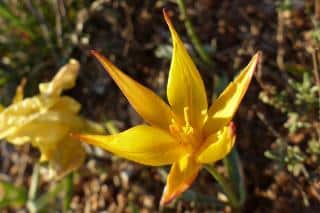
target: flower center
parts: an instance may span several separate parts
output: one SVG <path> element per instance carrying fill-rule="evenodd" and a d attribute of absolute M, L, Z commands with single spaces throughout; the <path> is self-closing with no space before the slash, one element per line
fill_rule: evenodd
<path fill-rule="evenodd" d="M 184 107 L 184 121 L 182 124 L 173 119 L 172 120 L 170 125 L 169 128 L 172 135 L 177 138 L 181 145 L 183 145 L 186 149 L 186 151 L 190 153 L 194 152 L 201 143 L 201 138 L 199 132 L 193 128 L 190 122 L 189 107 Z"/>

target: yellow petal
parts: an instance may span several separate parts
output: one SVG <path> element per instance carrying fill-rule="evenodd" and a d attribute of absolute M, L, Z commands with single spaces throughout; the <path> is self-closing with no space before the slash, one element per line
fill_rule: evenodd
<path fill-rule="evenodd" d="M 27 139 L 15 139 L 14 142 L 12 140 L 13 138 L 17 138 L 17 131 L 20 131 L 21 128 L 26 128 L 25 126 L 31 123 L 36 121 L 38 122 L 42 121 L 43 123 L 50 122 L 59 122 L 63 123 L 71 128 L 75 131 L 81 129 L 85 124 L 83 119 L 75 114 L 80 110 L 80 104 L 73 99 L 69 97 L 61 97 L 48 98 L 44 96 L 35 96 L 11 105 L 0 113 L 0 139 L 4 138 L 9 137 L 8 141 L 13 143 L 18 144 L 24 143 Z M 38 129 L 31 129 L 30 132 L 38 133 Z"/>
<path fill-rule="evenodd" d="M 207 136 L 215 132 L 220 129 L 231 121 L 243 98 L 246 92 L 259 62 L 260 56 L 261 58 L 261 53 L 258 52 L 251 60 L 249 63 L 234 80 L 235 81 L 231 82 L 212 105 L 209 109 L 208 114 L 208 118 L 204 128 L 204 134 Z"/>
<path fill-rule="evenodd" d="M 99 123 L 89 120 L 85 120 L 85 125 L 83 129 L 88 133 L 89 132 L 91 134 L 105 134 L 106 132 L 105 128 Z"/>
<path fill-rule="evenodd" d="M 50 109 L 60 111 L 65 111 L 72 114 L 76 114 L 80 111 L 81 107 L 80 103 L 78 102 L 74 99 L 70 97 L 66 96 L 62 96 L 57 99 L 53 106 L 50 107 Z"/>
<path fill-rule="evenodd" d="M 82 130 L 85 126 L 85 120 L 79 116 L 72 114 L 67 111 L 61 111 L 63 110 L 58 111 L 54 110 L 51 110 L 43 114 L 33 121 L 32 123 L 39 123 L 58 124 L 67 126 L 71 129 L 75 131 L 77 131 Z"/>
<path fill-rule="evenodd" d="M 78 61 L 74 59 L 70 59 L 70 61 L 60 69 L 51 82 L 45 83 L 41 83 L 39 86 L 40 93 L 45 95 L 54 96 L 59 96 L 63 90 L 69 89 L 74 87 L 79 70 L 80 66 L 79 62 Z"/>
<path fill-rule="evenodd" d="M 159 128 L 152 127 L 145 125 L 139 125 L 123 132 L 115 135 L 104 136 L 96 135 L 82 135 L 72 134 L 74 137 L 79 139 L 84 142 L 101 147 L 102 148 L 119 156 L 142 164 L 154 166 L 158 166 L 170 164 L 176 161 L 184 152 L 183 148 L 175 138 L 174 138 L 168 133 Z"/>
<path fill-rule="evenodd" d="M 169 27 L 171 34 L 173 45 L 173 49 L 172 58 L 169 75 L 167 89 L 167 94 L 168 100 L 175 114 L 177 114 L 181 122 L 185 121 L 185 111 L 187 107 L 187 109 L 190 125 L 197 128 L 201 128 L 205 117 L 204 113 L 207 109 L 207 99 L 204 84 L 198 71 L 196 67 L 184 46 L 171 21 L 171 20 L 164 10 L 164 17 Z"/>
<path fill-rule="evenodd" d="M 3 105 L 0 104 L 0 113 L 5 109 Z"/>
<path fill-rule="evenodd" d="M 36 122 L 32 122 L 20 128 L 16 128 L 14 132 L 6 137 L 7 141 L 11 143 L 18 145 L 30 142 L 35 146 L 39 148 L 43 147 L 46 149 L 50 150 L 54 149 L 57 142 L 58 141 L 65 137 L 68 133 L 69 127 L 58 123 L 50 123 Z"/>
<path fill-rule="evenodd" d="M 73 139 L 72 139 L 68 136 L 67 136 L 58 142 L 56 151 L 54 152 L 49 160 L 49 163 L 51 171 L 51 175 L 55 177 L 57 179 L 59 179 L 64 176 L 70 172 L 75 170 L 79 168 L 81 166 L 85 159 L 86 154 L 84 149 L 81 144 L 77 141 Z"/>
<path fill-rule="evenodd" d="M 75 115 L 73 115 L 66 111 L 48 111 L 30 122 L 29 122 L 22 126 L 15 128 L 13 132 L 5 138 L 11 143 L 18 145 L 23 144 L 28 142 L 41 151 L 41 162 L 48 161 L 51 168 L 51 175 L 59 178 L 73 170 L 77 169 L 82 163 L 85 157 L 85 153 L 83 148 L 80 143 L 68 137 L 69 130 L 78 131 L 84 127 L 86 121 Z"/>
<path fill-rule="evenodd" d="M 224 127 L 221 131 L 214 133 L 207 138 L 201 151 L 197 158 L 197 161 L 202 164 L 215 162 L 222 159 L 226 157 L 226 156 L 232 149 L 235 142 L 236 137 L 235 130 L 235 126 L 233 122 L 232 123 L 231 121 L 229 125 Z"/>
<path fill-rule="evenodd" d="M 0 137 L 1 139 L 13 134 L 16 129 L 21 127 L 26 124 L 31 122 L 40 116 L 44 113 L 49 110 L 49 108 L 53 106 L 57 99 L 50 99 L 44 98 L 40 96 L 34 96 L 36 97 L 29 98 L 11 105 L 7 108 L 2 111 L 0 115 Z"/>
<path fill-rule="evenodd" d="M 58 123 L 50 123 L 44 124 L 46 123 L 33 123 L 29 125 L 17 132 L 16 137 L 17 135 L 16 139 L 19 139 L 19 136 L 25 137 L 29 138 L 32 145 L 40 150 L 43 159 L 44 155 L 46 160 L 50 160 L 55 153 L 56 152 L 60 150 L 57 150 L 57 145 L 61 140 L 67 136 L 70 129 L 68 126 L 62 125 Z M 39 132 L 34 131 L 35 127 Z"/>
<path fill-rule="evenodd" d="M 9 142 L 18 145 L 26 143 L 30 143 L 35 147 L 39 149 L 41 153 L 40 161 L 49 161 L 52 175 L 61 177 L 67 173 L 78 168 L 82 163 L 85 157 L 85 152 L 80 143 L 69 137 L 69 132 L 74 131 L 81 131 L 88 127 L 93 126 L 88 122 L 76 114 L 80 111 L 81 105 L 75 100 L 66 96 L 60 97 L 61 92 L 74 86 L 79 67 L 79 63 L 72 59 L 68 64 L 61 68 L 52 81 L 48 83 L 44 83 L 39 86 L 41 94 L 30 98 L 23 99 L 23 90 L 25 83 L 24 79 L 16 91 L 16 95 L 11 105 L 0 112 L 0 139 L 4 138 Z"/>
<path fill-rule="evenodd" d="M 24 88 L 26 84 L 26 80 L 24 77 L 21 81 L 20 85 L 17 87 L 15 96 L 14 97 L 12 103 L 14 103 L 12 104 L 17 103 L 23 100 L 24 96 Z"/>
<path fill-rule="evenodd" d="M 172 116 L 171 110 L 167 104 L 159 97 L 147 88 L 138 83 L 134 80 L 125 74 L 121 71 L 108 60 L 97 52 L 92 50 L 92 54 L 97 58 L 119 87 L 128 100 L 132 106 L 137 112 L 146 122 L 152 125 L 168 130 L 171 122 Z"/>
<path fill-rule="evenodd" d="M 197 163 L 193 158 L 188 155 L 186 155 L 173 164 L 170 170 L 169 174 L 167 178 L 167 182 L 162 196 L 160 204 L 165 205 L 169 203 L 175 198 L 188 189 L 191 185 L 197 176 L 198 173 L 201 167 L 201 164 Z"/>

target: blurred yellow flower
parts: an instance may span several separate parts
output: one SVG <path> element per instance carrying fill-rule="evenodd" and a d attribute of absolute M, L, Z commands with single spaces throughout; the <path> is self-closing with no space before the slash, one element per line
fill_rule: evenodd
<path fill-rule="evenodd" d="M 24 99 L 23 94 L 25 82 L 24 79 L 17 89 L 16 94 L 11 105 L 0 110 L 0 139 L 5 139 L 9 142 L 15 145 L 21 145 L 26 143 L 30 143 L 35 147 L 39 149 L 41 153 L 40 162 L 49 161 L 51 176 L 59 178 L 71 171 L 77 169 L 83 162 L 85 158 L 85 151 L 81 144 L 69 136 L 70 131 L 81 131 L 91 129 L 92 123 L 82 118 L 78 114 L 81 106 L 77 101 L 70 97 L 66 96 L 61 96 L 62 91 L 74 87 L 80 66 L 77 60 L 71 59 L 68 63 L 60 69 L 51 82 L 43 83 L 39 85 L 40 94 L 29 98 Z"/>
<path fill-rule="evenodd" d="M 133 107 L 149 125 L 139 125 L 118 134 L 109 136 L 74 134 L 74 136 L 87 143 L 99 146 L 119 156 L 142 164 L 154 166 L 172 165 L 162 197 L 161 204 L 168 203 L 187 189 L 192 184 L 203 164 L 215 162 L 224 158 L 231 150 L 235 141 L 235 126 L 231 121 L 242 99 L 246 92 L 258 63 L 260 54 L 256 54 L 249 63 L 234 80 L 227 87 L 212 105 L 208 108 L 207 98 L 204 84 L 196 67 L 184 46 L 167 14 L 164 11 L 164 17 L 171 33 L 173 45 L 173 53 L 167 88 L 167 94 L 169 105 L 150 90 L 135 81 L 121 71 L 105 58 L 95 51 L 92 52 L 104 67 L 119 87 Z"/>

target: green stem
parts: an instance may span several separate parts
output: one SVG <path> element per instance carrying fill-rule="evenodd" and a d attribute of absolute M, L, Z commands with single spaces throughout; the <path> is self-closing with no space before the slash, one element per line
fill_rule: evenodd
<path fill-rule="evenodd" d="M 35 34 L 29 29 L 31 28 L 27 26 L 25 22 L 21 21 L 23 20 L 16 16 L 15 16 L 6 4 L 1 4 L 0 7 L 0 17 L 4 18 L 4 19 L 8 20 L 11 25 L 11 26 L 15 27 L 19 30 L 23 32 L 23 31 L 28 33 L 28 34 L 32 39 L 35 38 Z"/>
<path fill-rule="evenodd" d="M 207 53 L 204 49 L 202 44 L 199 38 L 196 33 L 192 23 L 189 18 L 187 14 L 186 7 L 184 0 L 177 0 L 177 3 L 184 22 L 187 32 L 187 33 L 190 38 L 192 43 L 195 48 L 196 51 L 200 57 L 206 64 L 211 66 L 214 64 L 210 57 L 209 57 Z"/>
<path fill-rule="evenodd" d="M 68 212 L 68 211 L 70 208 L 70 206 L 73 194 L 73 179 L 74 173 L 70 173 L 65 179 L 65 193 L 64 197 L 63 206 L 64 211 L 62 212 Z"/>
<path fill-rule="evenodd" d="M 224 164 L 228 171 L 229 176 L 234 189 L 238 190 L 237 191 L 239 205 L 241 206 L 245 203 L 246 197 L 246 193 L 245 182 L 243 172 L 243 170 L 239 156 L 236 148 L 233 148 L 229 155 L 223 160 Z"/>
<path fill-rule="evenodd" d="M 114 121 L 110 121 L 110 120 L 106 122 L 105 125 L 105 126 L 107 130 L 111 135 L 116 134 L 120 133 L 119 132 L 118 128 L 117 128 L 113 122 Z"/>
<path fill-rule="evenodd" d="M 320 121 L 320 78 L 319 61 L 319 57 L 318 59 L 319 53 L 319 38 L 317 35 L 316 39 L 314 39 L 315 44 L 313 48 L 312 56 L 313 64 L 313 72 L 315 80 L 315 84 L 318 88 L 318 118 Z M 315 0 L 315 9 L 314 28 L 314 32 L 315 32 L 319 31 L 320 25 L 320 0 Z M 320 131 L 319 128 L 317 131 L 318 135 L 318 139 L 320 143 Z"/>
<path fill-rule="evenodd" d="M 216 180 L 222 188 L 229 200 L 231 206 L 235 209 L 239 209 L 241 206 L 237 198 L 237 196 L 233 188 L 231 183 L 222 175 L 219 173 L 213 165 L 206 164 L 204 167 Z"/>
<path fill-rule="evenodd" d="M 33 201 L 35 199 L 37 192 L 37 191 L 39 180 L 40 165 L 37 163 L 36 163 L 33 168 L 33 170 L 31 180 L 30 186 L 28 194 L 28 200 Z"/>
<path fill-rule="evenodd" d="M 46 193 L 34 201 L 29 201 L 27 205 L 29 212 L 33 213 L 38 212 L 42 209 L 50 202 L 55 198 L 56 198 L 59 193 L 63 190 L 65 186 L 65 182 L 63 181 L 61 181 L 55 185 Z"/>

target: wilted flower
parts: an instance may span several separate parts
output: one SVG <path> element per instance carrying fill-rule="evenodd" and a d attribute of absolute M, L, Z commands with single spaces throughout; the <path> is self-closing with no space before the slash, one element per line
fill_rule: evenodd
<path fill-rule="evenodd" d="M 150 90 L 135 81 L 121 71 L 105 58 L 95 51 L 92 52 L 112 77 L 133 107 L 149 125 L 139 125 L 118 134 L 109 136 L 93 135 L 73 135 L 81 140 L 91 144 L 99 146 L 119 156 L 142 164 L 154 166 L 172 165 L 162 197 L 161 204 L 166 204 L 186 190 L 187 190 L 196 177 L 203 164 L 215 162 L 224 158 L 231 150 L 235 141 L 235 126 L 231 121 L 249 85 L 259 59 L 259 54 L 255 55 L 250 62 L 222 93 L 212 105 L 208 108 L 206 92 L 201 76 L 186 50 L 167 14 L 163 13 L 170 30 L 173 43 L 173 53 L 167 88 L 167 94 L 169 105 Z"/>
<path fill-rule="evenodd" d="M 85 152 L 80 143 L 69 137 L 70 131 L 81 131 L 91 129 L 92 123 L 82 118 L 78 114 L 81 106 L 77 101 L 70 97 L 61 95 L 62 91 L 74 87 L 79 68 L 79 64 L 77 60 L 71 59 L 68 63 L 60 69 L 51 82 L 43 83 L 39 85 L 40 94 L 29 98 L 24 99 L 23 94 L 25 79 L 17 89 L 16 94 L 11 105 L 5 108 L 0 111 L 0 139 L 5 139 L 9 142 L 15 145 L 21 145 L 26 143 L 30 143 L 35 147 L 39 149 L 41 153 L 40 162 L 48 161 L 51 169 L 51 174 L 60 177 L 77 168 L 82 164 L 85 157 Z"/>

